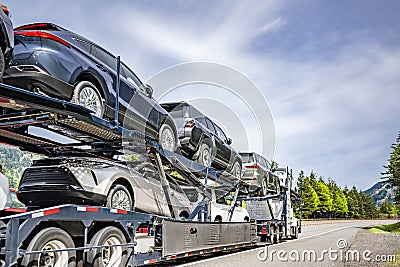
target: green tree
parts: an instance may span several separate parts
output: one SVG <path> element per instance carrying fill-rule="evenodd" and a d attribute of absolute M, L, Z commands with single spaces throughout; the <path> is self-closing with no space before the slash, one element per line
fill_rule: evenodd
<path fill-rule="evenodd" d="M 344 191 L 339 188 L 333 180 L 329 179 L 328 180 L 327 186 L 328 186 L 331 193 L 332 201 L 332 211 L 334 216 L 342 218 L 343 217 L 347 214 L 348 210 L 347 200 Z"/>
<path fill-rule="evenodd" d="M 320 179 L 316 184 L 315 191 L 317 194 L 320 202 L 318 206 L 316 211 L 322 214 L 323 215 L 327 216 L 329 212 L 331 212 L 333 208 L 333 203 L 331 195 L 329 188 L 322 179 L 321 177 Z"/>
<path fill-rule="evenodd" d="M 316 211 L 318 206 L 320 202 L 318 196 L 313 187 L 311 179 L 308 177 L 304 177 L 304 173 L 300 173 L 302 174 L 302 204 L 302 210 L 304 217 L 309 218 Z"/>
<path fill-rule="evenodd" d="M 347 191 L 346 198 L 348 206 L 348 216 L 354 218 L 360 218 L 360 211 L 361 207 L 359 201 L 358 191 L 354 185 L 351 190 Z"/>
<path fill-rule="evenodd" d="M 386 176 L 383 178 L 389 178 L 389 182 L 398 189 L 395 198 L 397 203 L 400 203 L 400 133 L 399 133 L 396 139 L 396 143 L 391 146 L 392 150 L 390 154 L 389 160 L 389 164 L 387 166 L 383 166 L 387 169 L 387 172 L 383 173 Z"/>

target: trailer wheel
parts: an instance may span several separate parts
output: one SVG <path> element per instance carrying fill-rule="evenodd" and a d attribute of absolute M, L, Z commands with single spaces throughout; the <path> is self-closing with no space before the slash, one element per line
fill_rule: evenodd
<path fill-rule="evenodd" d="M 274 228 L 274 233 L 275 233 L 273 238 L 274 240 L 274 244 L 279 244 L 280 240 L 279 235 L 280 237 L 279 230 L 279 229 L 275 227 Z"/>
<path fill-rule="evenodd" d="M 51 227 L 44 229 L 37 233 L 27 247 L 27 251 L 37 251 L 56 250 L 70 248 L 75 248 L 75 245 L 71 237 L 68 233 L 61 229 L 56 227 Z M 60 266 L 66 266 L 71 267 L 76 265 L 76 251 L 70 250 L 71 251 L 51 252 L 47 252 L 39 254 L 28 254 L 23 257 L 21 262 L 21 266 L 39 266 L 37 267 L 44 266 L 48 267 L 53 266 L 55 267 Z"/>
<path fill-rule="evenodd" d="M 297 239 L 299 234 L 298 229 L 298 227 L 294 227 L 293 230 L 294 228 L 294 233 L 291 235 L 292 239 Z"/>
<path fill-rule="evenodd" d="M 133 203 L 133 198 L 130 193 L 128 189 L 124 186 L 120 184 L 116 184 L 111 187 L 111 188 L 107 196 L 107 207 L 120 209 L 132 211 L 134 206 Z"/>
<path fill-rule="evenodd" d="M 95 248 L 89 251 L 87 255 L 87 262 L 85 266 L 108 267 L 118 266 L 125 267 L 127 262 L 127 248 L 123 246 L 117 246 L 128 243 L 123 233 L 118 228 L 111 226 L 99 230 L 91 239 L 89 244 L 92 246 L 109 246 L 111 247 Z"/>

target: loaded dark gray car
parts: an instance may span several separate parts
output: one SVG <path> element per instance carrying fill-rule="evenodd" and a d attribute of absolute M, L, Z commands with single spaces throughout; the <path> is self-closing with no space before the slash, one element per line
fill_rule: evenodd
<path fill-rule="evenodd" d="M 0 54 L 0 80 L 3 75 L 4 69 L 8 67 L 9 64 L 12 57 L 12 53 L 14 45 L 14 40 L 13 25 L 9 17 L 9 9 L 5 6 L 0 4 L 0 47 L 1 45 Z"/>
<path fill-rule="evenodd" d="M 117 58 L 100 46 L 77 34 L 52 23 L 35 23 L 14 28 L 15 45 L 10 68 L 6 69 L 3 77 L 4 83 L 35 92 L 82 105 L 92 111 L 95 115 L 109 120 L 114 118 L 116 98 L 117 68 Z M 175 151 L 177 139 L 176 128 L 168 113 L 151 97 L 153 92 L 150 86 L 144 84 L 128 66 L 121 61 L 120 75 L 119 108 L 119 121 L 125 128 L 139 130 L 158 140 L 162 147 L 171 151 Z"/>
<path fill-rule="evenodd" d="M 201 112 L 193 106 L 185 102 L 178 102 L 176 103 L 164 103 L 160 105 L 169 112 L 174 120 L 178 130 L 179 142 L 182 153 L 188 158 L 197 160 L 201 164 L 208 166 L 210 165 L 210 158 L 211 160 L 211 166 L 220 170 L 225 170 L 237 177 L 241 177 L 242 161 L 240 155 L 231 147 L 232 139 L 228 138 L 221 128 Z"/>
<path fill-rule="evenodd" d="M 279 180 L 277 176 L 272 171 L 270 162 L 266 159 L 258 154 L 254 152 L 248 152 L 244 153 L 240 153 L 243 163 L 243 169 L 242 180 L 250 184 L 250 191 L 258 191 L 260 196 L 264 196 L 268 194 L 275 194 L 279 193 Z"/>

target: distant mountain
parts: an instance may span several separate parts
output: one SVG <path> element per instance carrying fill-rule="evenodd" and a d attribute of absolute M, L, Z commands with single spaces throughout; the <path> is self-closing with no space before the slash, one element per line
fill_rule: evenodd
<path fill-rule="evenodd" d="M 362 192 L 364 193 L 372 196 L 372 197 L 374 201 L 379 208 L 385 200 L 386 198 L 390 202 L 394 202 L 395 198 L 396 190 L 396 188 L 392 186 L 389 182 L 385 181 L 382 181 L 378 182 L 370 188 Z"/>

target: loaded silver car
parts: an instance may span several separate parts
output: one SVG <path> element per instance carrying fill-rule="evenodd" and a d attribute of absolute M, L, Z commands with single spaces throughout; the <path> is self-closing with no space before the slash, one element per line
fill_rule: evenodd
<path fill-rule="evenodd" d="M 258 154 L 254 152 L 247 152 L 245 153 L 241 152 L 240 154 L 242 158 L 243 165 L 242 180 L 250 185 L 250 191 L 257 191 L 260 196 L 264 196 L 268 194 L 275 194 L 279 192 L 279 179 L 272 171 L 270 162 L 266 159 Z"/>
<path fill-rule="evenodd" d="M 34 161 L 33 165 L 24 171 L 17 194 L 19 200 L 29 206 L 48 206 L 60 204 L 76 204 L 99 205 L 128 210 L 138 210 L 170 217 L 170 213 L 166 199 L 161 187 L 160 177 L 151 162 L 122 162 L 93 158 L 81 158 L 77 157 L 71 158 L 59 157 L 57 158 L 48 158 Z M 170 183 L 172 204 L 179 212 L 179 217 L 187 218 L 190 213 L 190 202 L 185 194 L 171 177 L 167 177 Z"/>

